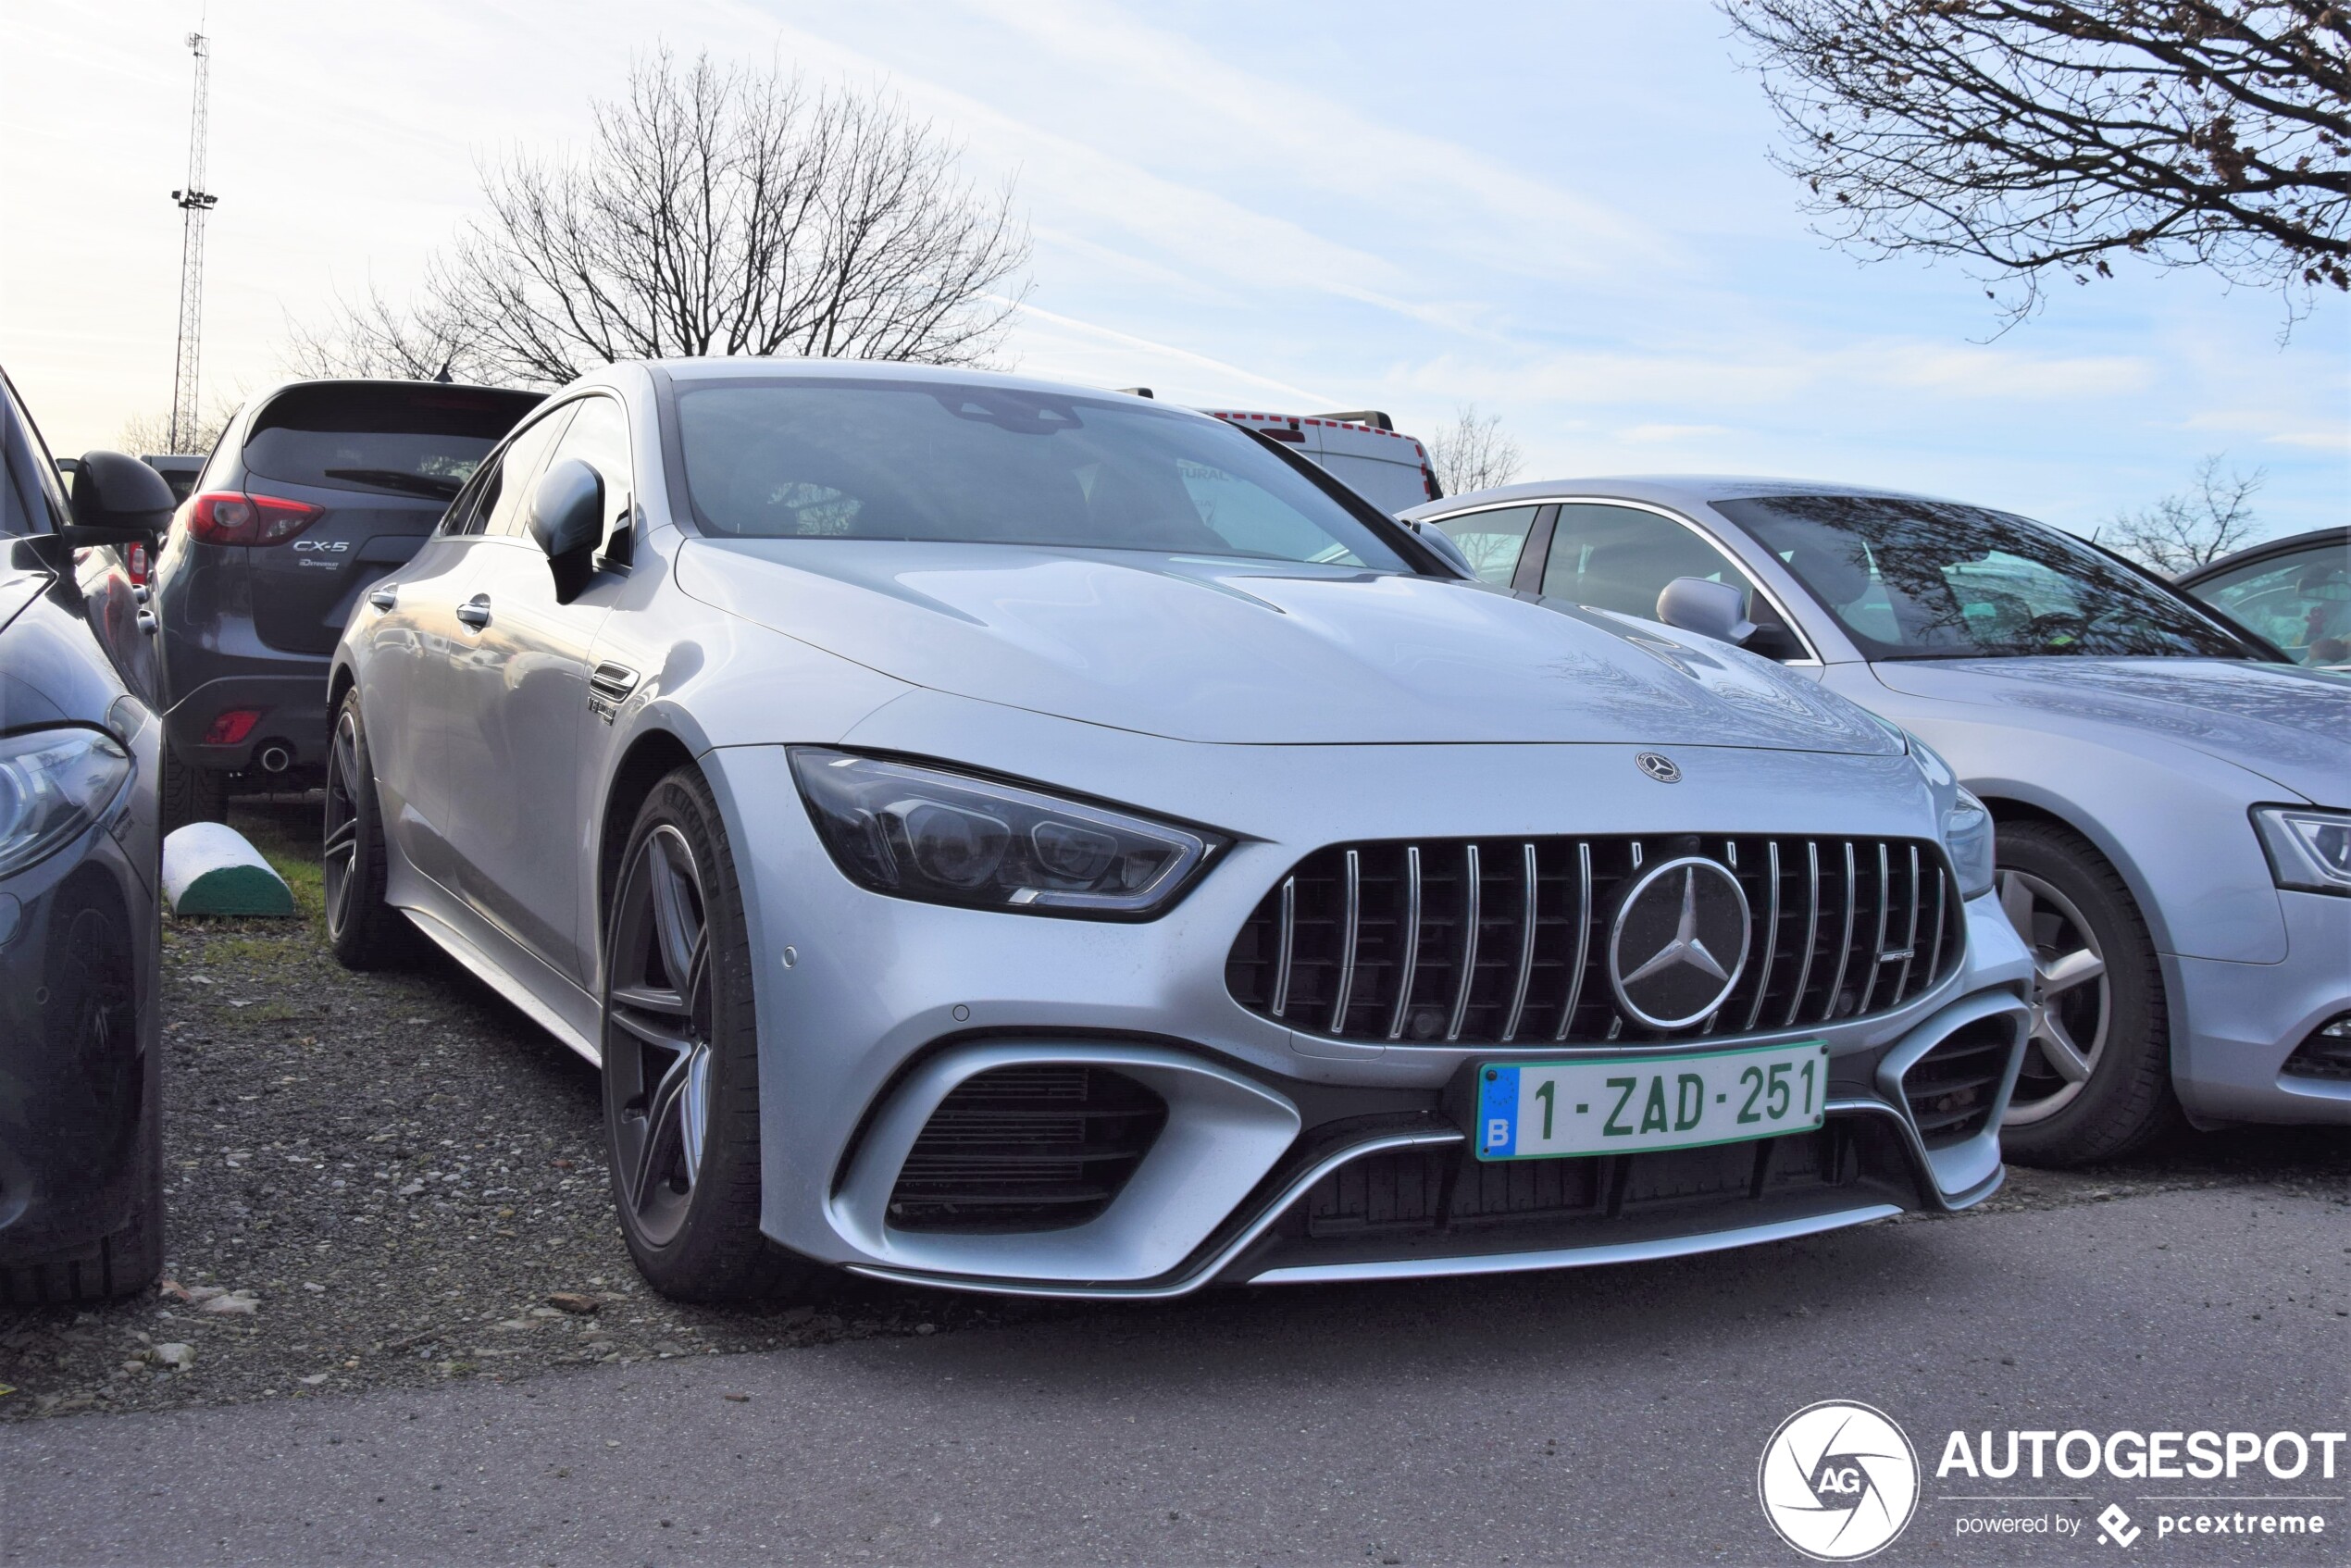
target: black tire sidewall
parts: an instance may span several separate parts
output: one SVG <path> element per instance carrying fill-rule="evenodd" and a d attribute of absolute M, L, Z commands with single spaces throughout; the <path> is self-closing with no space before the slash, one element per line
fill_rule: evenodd
<path fill-rule="evenodd" d="M 2116 1157 L 2140 1148 L 2177 1120 L 2177 1103 L 2171 1088 L 2168 1014 L 2161 972 L 2151 937 L 2121 877 L 2090 843 L 2065 829 L 2037 822 L 2001 827 L 1995 850 L 1996 869 L 2024 872 L 2046 883 L 2071 902 L 2095 937 L 2106 966 L 2108 1011 L 2104 1049 L 2086 1083 L 2071 1103 L 2043 1121 L 2003 1127 L 2003 1150 L 2022 1163 L 2064 1165 Z"/>
<path fill-rule="evenodd" d="M 405 960 L 416 952 L 416 937 L 404 915 L 387 902 L 388 857 L 365 721 L 355 686 L 337 707 L 334 723 L 338 729 L 345 713 L 353 719 L 354 755 L 359 776 L 347 781 L 353 803 L 355 836 L 349 877 L 357 883 L 349 921 L 340 930 L 335 927 L 334 900 L 328 894 L 323 918 L 332 953 L 347 968 L 366 970 Z M 334 730 L 330 731 L 330 753 Z"/>
<path fill-rule="evenodd" d="M 622 1111 L 615 1074 L 603 1074 L 607 1164 L 624 1237 L 641 1273 L 664 1294 L 683 1300 L 725 1300 L 760 1293 L 771 1288 L 782 1258 L 760 1232 L 759 1085 L 755 992 L 742 900 L 720 814 L 706 781 L 692 769 L 679 769 L 658 782 L 641 807 L 621 860 L 621 879 L 606 919 L 603 952 L 611 954 L 627 884 L 647 837 L 665 824 L 678 830 L 693 855 L 703 891 L 712 982 L 711 1103 L 708 1131 L 684 1222 L 668 1242 L 657 1245 L 644 1238 L 620 1196 L 625 1191 L 616 1132 Z M 609 1050 L 613 1027 L 602 1022 L 602 1049 Z M 601 989 L 609 990 L 611 964 L 607 956 Z"/>

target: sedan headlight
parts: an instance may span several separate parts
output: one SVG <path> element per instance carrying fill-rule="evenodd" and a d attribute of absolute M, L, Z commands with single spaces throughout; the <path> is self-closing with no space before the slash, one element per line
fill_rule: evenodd
<path fill-rule="evenodd" d="M 1976 897 L 1990 890 L 1995 877 L 1995 823 L 1987 808 L 1972 792 L 1961 787 L 1943 820 L 1942 838 L 1955 870 L 1963 900 Z"/>
<path fill-rule="evenodd" d="M 117 796 L 132 770 L 130 756 L 111 737 L 94 728 L 47 729 L 0 739 L 0 878 L 21 871 L 76 839 L 93 823 Z"/>
<path fill-rule="evenodd" d="M 1148 919 L 1170 906 L 1224 840 L 1212 835 L 970 776 L 822 749 L 793 749 L 793 771 L 809 811 L 836 864 L 851 879 L 876 891 L 927 902 L 1024 913 L 1103 918 Z"/>
<path fill-rule="evenodd" d="M 2250 813 L 2268 856 L 2277 888 L 2351 896 L 2351 813 L 2316 808 L 2257 806 Z"/>

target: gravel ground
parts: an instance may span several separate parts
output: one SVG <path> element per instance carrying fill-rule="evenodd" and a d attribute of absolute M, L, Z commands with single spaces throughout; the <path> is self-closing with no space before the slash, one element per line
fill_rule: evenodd
<path fill-rule="evenodd" d="M 435 959 L 409 971 L 357 977 L 340 968 L 323 948 L 314 800 L 240 803 L 233 820 L 286 874 L 304 912 L 296 922 L 170 922 L 165 934 L 168 1260 L 162 1291 L 99 1311 L 0 1311 L 0 1421 L 79 1412 L 223 1403 L 462 1378 L 514 1379 L 565 1366 L 757 1350 L 1124 1309 L 1004 1301 L 850 1283 L 820 1307 L 715 1310 L 671 1304 L 643 1287 L 625 1252 L 610 1206 L 593 1070 L 452 964 Z M 2084 1173 L 2012 1172 L 2009 1188 L 1972 1217 L 1908 1223 L 1994 1223 L 2002 1212 L 2102 1201 L 2184 1188 L 2254 1185 L 2351 1202 L 2351 1136 L 2270 1130 L 2189 1139 L 2158 1156 Z"/>

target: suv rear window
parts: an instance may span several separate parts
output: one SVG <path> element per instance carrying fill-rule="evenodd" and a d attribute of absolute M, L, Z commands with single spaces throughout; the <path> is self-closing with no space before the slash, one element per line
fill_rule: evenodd
<path fill-rule="evenodd" d="M 500 440 L 542 399 L 536 393 L 430 384 L 327 383 L 291 389 L 267 404 L 244 440 L 242 455 L 246 468 L 264 477 L 294 483 L 450 500 Z"/>

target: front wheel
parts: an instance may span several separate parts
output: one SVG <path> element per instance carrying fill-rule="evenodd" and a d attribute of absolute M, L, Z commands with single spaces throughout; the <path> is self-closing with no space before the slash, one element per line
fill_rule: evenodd
<path fill-rule="evenodd" d="M 604 947 L 602 1044 L 607 1139 L 612 1182 L 625 1238 L 638 1268 L 656 1289 L 674 1299 L 712 1302 L 776 1294 L 813 1297 L 831 1283 L 831 1272 L 781 1251 L 760 1230 L 759 1069 L 752 964 L 740 894 L 715 798 L 698 770 L 680 767 L 658 782 L 641 808 L 628 843 Z"/>
<path fill-rule="evenodd" d="M 2002 826 L 1997 837 L 1996 885 L 2002 909 L 2034 959 L 2030 1039 L 2002 1132 L 2003 1150 L 2021 1164 L 2063 1166 L 2118 1157 L 2140 1149 L 2181 1121 L 2170 1077 L 2168 1013 L 2154 945 L 2124 882 L 2090 843 L 2056 824 L 2027 822 Z"/>

